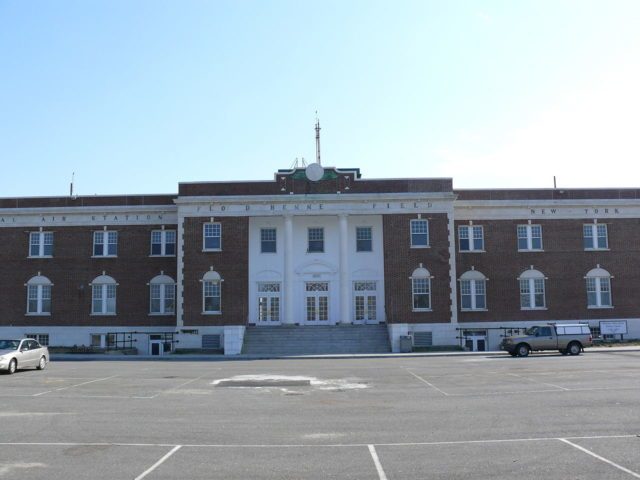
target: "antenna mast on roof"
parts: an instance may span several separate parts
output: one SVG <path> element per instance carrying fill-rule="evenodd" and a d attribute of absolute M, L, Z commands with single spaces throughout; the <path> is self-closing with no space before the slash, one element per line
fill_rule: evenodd
<path fill-rule="evenodd" d="M 70 196 L 73 197 L 74 181 L 75 172 L 72 172 L 72 177 L 70 185 Z"/>
<path fill-rule="evenodd" d="M 320 165 L 321 165 L 320 144 L 320 127 L 319 120 L 317 114 L 317 110 L 316 112 L 316 123 L 315 127 L 316 135 L 316 162 Z"/>

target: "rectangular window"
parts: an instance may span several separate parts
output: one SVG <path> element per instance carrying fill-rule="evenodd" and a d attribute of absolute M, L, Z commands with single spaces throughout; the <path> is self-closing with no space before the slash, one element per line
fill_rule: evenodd
<path fill-rule="evenodd" d="M 28 285 L 27 290 L 28 301 L 27 304 L 27 314 L 51 314 L 51 285 L 41 284 L 37 285 Z"/>
<path fill-rule="evenodd" d="M 461 310 L 482 310 L 486 309 L 486 280 L 461 280 L 460 283 L 461 305 Z"/>
<path fill-rule="evenodd" d="M 49 344 L 49 334 L 28 333 L 24 337 L 29 338 L 35 340 L 42 346 L 48 346 Z"/>
<path fill-rule="evenodd" d="M 518 247 L 518 251 L 542 251 L 542 229 L 541 225 L 517 225 Z"/>
<path fill-rule="evenodd" d="M 410 221 L 411 235 L 411 247 L 429 247 L 429 236 L 428 221 L 425 219 L 414 219 Z"/>
<path fill-rule="evenodd" d="M 607 308 L 612 306 L 610 278 L 608 277 L 587 277 L 586 282 L 587 288 L 588 308 Z"/>
<path fill-rule="evenodd" d="M 152 283 L 150 286 L 150 314 L 173 314 L 175 310 L 175 285 L 167 283 Z"/>
<path fill-rule="evenodd" d="M 261 238 L 261 253 L 276 253 L 276 246 L 277 236 L 275 228 L 264 228 L 260 230 Z"/>
<path fill-rule="evenodd" d="M 544 278 L 537 278 L 535 279 L 524 279 L 520 280 L 520 293 L 521 309 L 525 309 L 544 308 L 545 306 Z"/>
<path fill-rule="evenodd" d="M 221 301 L 220 282 L 205 281 L 203 284 L 203 301 L 204 313 L 221 313 Z"/>
<path fill-rule="evenodd" d="M 431 307 L 430 302 L 430 278 L 413 278 L 412 281 L 413 303 L 413 310 L 430 310 Z"/>
<path fill-rule="evenodd" d="M 155 230 L 151 232 L 151 256 L 174 256 L 176 249 L 176 232 L 173 230 Z"/>
<path fill-rule="evenodd" d="M 308 253 L 320 253 L 324 252 L 324 228 L 308 228 Z"/>
<path fill-rule="evenodd" d="M 116 313 L 116 283 L 112 284 L 94 284 L 92 287 L 92 314 L 103 315 L 111 315 Z"/>
<path fill-rule="evenodd" d="M 100 257 L 113 257 L 117 256 L 118 232 L 114 231 L 94 231 L 93 256 Z"/>
<path fill-rule="evenodd" d="M 483 226 L 459 226 L 458 230 L 459 238 L 459 251 L 484 251 L 484 247 Z"/>
<path fill-rule="evenodd" d="M 356 252 L 372 252 L 372 227 L 356 227 Z"/>
<path fill-rule="evenodd" d="M 216 251 L 221 250 L 221 223 L 205 223 L 203 226 L 203 249 L 206 250 Z"/>
<path fill-rule="evenodd" d="M 584 250 L 604 250 L 608 249 L 608 241 L 607 224 L 585 224 L 583 226 L 583 230 Z"/>
<path fill-rule="evenodd" d="M 30 235 L 29 257 L 49 257 L 53 256 L 53 232 L 31 232 Z"/>

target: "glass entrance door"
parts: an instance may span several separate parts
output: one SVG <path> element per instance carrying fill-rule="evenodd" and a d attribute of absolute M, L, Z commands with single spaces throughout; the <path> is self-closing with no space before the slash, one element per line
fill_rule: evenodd
<path fill-rule="evenodd" d="M 280 321 L 280 283 L 274 282 L 258 282 L 258 324 L 266 325 L 269 324 L 278 324 Z"/>
<path fill-rule="evenodd" d="M 354 323 L 365 323 L 369 322 L 373 323 L 377 323 L 377 302 L 376 281 L 356 281 L 354 284 Z"/>
<path fill-rule="evenodd" d="M 329 287 L 328 282 L 306 282 L 305 287 L 306 317 L 306 323 L 313 324 L 321 322 L 327 322 L 329 318 L 328 314 L 329 296 Z"/>

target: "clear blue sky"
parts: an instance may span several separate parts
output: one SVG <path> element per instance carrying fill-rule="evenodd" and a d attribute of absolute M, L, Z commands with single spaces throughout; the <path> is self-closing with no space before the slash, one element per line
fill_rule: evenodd
<path fill-rule="evenodd" d="M 173 193 L 179 181 L 269 180 L 277 169 L 289 167 L 296 157 L 315 158 L 314 125 L 316 109 L 322 125 L 323 165 L 361 168 L 364 178 L 453 176 L 455 188 L 550 187 L 556 174 L 559 187 L 640 186 L 640 1 L 618 1 L 372 1 L 251 1 L 67 0 L 45 1 L 0 0 L 0 196 L 65 195 L 73 171 L 78 194 Z"/>

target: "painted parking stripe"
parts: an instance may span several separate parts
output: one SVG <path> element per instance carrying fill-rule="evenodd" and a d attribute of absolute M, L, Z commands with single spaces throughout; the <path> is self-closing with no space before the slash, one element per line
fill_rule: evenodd
<path fill-rule="evenodd" d="M 423 378 L 419 376 L 407 368 L 406 371 L 416 378 L 430 387 L 435 390 L 446 396 L 450 395 L 446 392 L 437 387 Z"/>
<path fill-rule="evenodd" d="M 597 454 L 581 446 L 570 441 L 565 438 L 559 438 L 559 440 L 595 458 L 616 468 L 636 478 L 640 478 L 640 474 L 628 469 Z"/>
<path fill-rule="evenodd" d="M 376 451 L 374 445 L 370 444 L 368 447 L 370 453 L 376 468 L 377 472 L 378 472 L 379 480 L 387 480 L 387 477 L 383 469 L 380 461 Z"/>
<path fill-rule="evenodd" d="M 544 382 L 517 374 L 511 373 L 507 375 L 511 376 L 532 382 L 537 384 L 549 386 L 557 388 L 565 391 L 569 391 L 570 389 L 555 384 Z"/>
<path fill-rule="evenodd" d="M 89 384 L 98 382 L 103 381 L 117 377 L 117 375 L 107 377 L 93 380 L 65 387 L 62 387 L 43 392 L 37 393 L 38 394 L 34 394 L 31 396 L 35 397 L 43 395 L 50 393 L 69 389 Z"/>
<path fill-rule="evenodd" d="M 140 480 L 144 478 L 156 469 L 176 452 L 181 448 L 181 445 L 177 445 L 153 465 L 139 476 L 134 479 L 136 480 Z"/>

